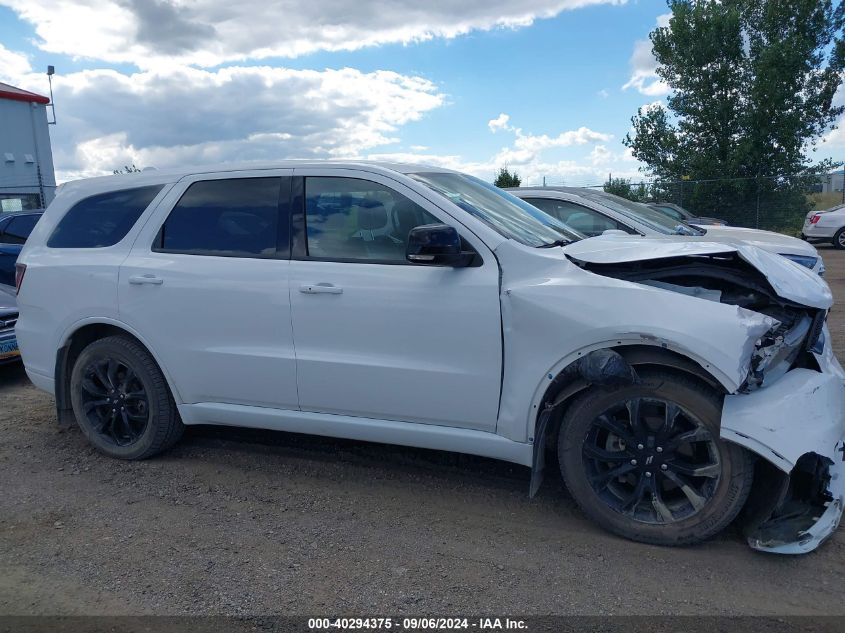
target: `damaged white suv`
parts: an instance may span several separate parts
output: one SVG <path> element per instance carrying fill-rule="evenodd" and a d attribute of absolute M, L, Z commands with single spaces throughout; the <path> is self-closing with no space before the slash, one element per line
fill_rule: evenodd
<path fill-rule="evenodd" d="M 249 166 L 99 178 L 65 184 L 37 226 L 19 258 L 17 334 L 27 372 L 36 386 L 55 394 L 60 421 L 75 420 L 95 447 L 119 459 L 142 459 L 169 448 L 188 424 L 239 425 L 473 453 L 531 467 L 530 495 L 538 491 L 548 448 L 556 453 L 563 479 L 583 511 L 606 529 L 629 538 L 656 544 L 694 543 L 720 531 L 741 513 L 751 546 L 775 552 L 809 552 L 836 529 L 845 495 L 845 374 L 832 352 L 825 320 L 833 298 L 824 280 L 794 263 L 751 246 L 615 235 L 584 239 L 547 214 L 474 177 L 430 167 L 363 163 L 283 162 L 260 168 Z"/>

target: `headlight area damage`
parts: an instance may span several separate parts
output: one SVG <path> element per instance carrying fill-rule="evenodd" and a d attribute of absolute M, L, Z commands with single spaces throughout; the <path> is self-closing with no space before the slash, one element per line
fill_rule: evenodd
<path fill-rule="evenodd" d="M 592 273 L 744 308 L 776 319 L 776 325 L 754 342 L 745 380 L 736 392 L 725 396 L 720 433 L 722 439 L 736 443 L 762 457 L 755 468 L 755 485 L 744 512 L 744 525 L 749 544 L 755 549 L 786 554 L 806 553 L 816 548 L 837 529 L 845 502 L 845 375 L 832 353 L 825 321 L 832 300 L 826 286 L 814 294 L 800 285 L 801 276 L 758 253 L 738 247 L 721 252 L 687 254 L 651 259 L 588 261 L 569 254 L 570 261 Z"/>

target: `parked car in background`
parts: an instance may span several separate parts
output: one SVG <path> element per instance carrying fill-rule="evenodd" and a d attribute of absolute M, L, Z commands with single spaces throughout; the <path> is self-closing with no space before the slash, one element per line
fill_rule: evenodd
<path fill-rule="evenodd" d="M 649 236 L 682 236 L 686 239 L 698 241 L 716 241 L 726 243 L 747 243 L 784 257 L 821 275 L 825 270 L 823 261 L 815 248 L 800 239 L 773 232 L 729 226 L 705 226 L 700 227 L 670 218 L 652 207 L 595 189 L 562 187 L 526 187 L 507 190 L 539 208 L 574 229 L 588 236 L 597 236 L 608 230 L 620 230 L 627 233 Z"/>
<path fill-rule="evenodd" d="M 727 222 L 721 219 L 702 216 L 697 216 L 680 206 L 673 203 L 663 202 L 648 202 L 647 205 L 663 213 L 672 219 L 696 225 L 727 225 Z"/>
<path fill-rule="evenodd" d="M 801 237 L 810 242 L 830 242 L 836 249 L 845 249 L 845 205 L 840 205 L 830 209 L 821 211 L 813 211 L 807 214 L 802 228 Z"/>
<path fill-rule="evenodd" d="M 18 311 L 15 293 L 15 288 L 0 284 L 0 364 L 5 364 L 20 361 L 20 354 L 15 333 L 15 327 L 18 316 Z"/>
<path fill-rule="evenodd" d="M 43 213 L 43 210 L 30 210 L 32 211 L 10 212 L 0 214 L 0 285 L 14 286 L 15 281 L 15 264 L 25 242 Z"/>
<path fill-rule="evenodd" d="M 582 510 L 602 527 L 628 538 L 665 546 L 697 542 L 726 528 L 750 499 L 756 512 L 746 534 L 753 548 L 791 553 L 811 551 L 835 531 L 845 498 L 845 463 L 841 458 L 845 428 L 845 373 L 833 354 L 825 317 L 834 300 L 823 278 L 740 240 L 730 244 L 675 236 L 607 235 L 586 239 L 550 215 L 481 179 L 436 167 L 360 162 L 285 161 L 259 168 L 255 164 L 98 178 L 65 184 L 31 235 L 18 261 L 19 340 L 27 374 L 38 387 L 55 395 L 60 420 L 76 422 L 97 450 L 119 459 L 144 459 L 168 449 L 190 424 L 240 425 L 470 453 L 509 461 L 531 468 L 529 495 L 537 493 L 549 450 L 557 453 L 563 479 Z"/>

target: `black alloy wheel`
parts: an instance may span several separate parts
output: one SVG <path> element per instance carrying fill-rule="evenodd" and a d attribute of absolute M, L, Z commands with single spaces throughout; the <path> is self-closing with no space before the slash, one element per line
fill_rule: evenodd
<path fill-rule="evenodd" d="M 127 336 L 115 335 L 94 341 L 84 348 L 74 362 L 70 378 L 70 393 L 73 410 L 78 424 L 89 441 L 101 452 L 118 459 L 145 459 L 168 449 L 181 437 L 184 427 L 165 377 L 151 354 L 137 341 Z"/>
<path fill-rule="evenodd" d="M 94 431 L 107 441 L 119 446 L 127 446 L 137 441 L 143 434 L 149 422 L 150 414 L 149 402 L 145 387 L 134 370 L 121 360 L 114 358 L 97 358 L 85 367 L 81 384 L 83 409 Z"/>
<path fill-rule="evenodd" d="M 630 399 L 607 410 L 594 419 L 583 446 L 584 468 L 595 493 L 611 508 L 638 521 L 649 523 L 669 523 L 688 518 L 703 508 L 716 492 L 721 472 L 719 450 L 710 432 L 700 420 L 674 403 L 665 400 L 638 397 Z"/>
<path fill-rule="evenodd" d="M 750 492 L 754 470 L 754 456 L 738 445 L 722 440 L 719 435 L 723 397 L 716 389 L 692 377 L 657 367 L 636 369 L 640 380 L 633 384 L 611 388 L 598 386 L 586 389 L 565 409 L 558 437 L 558 457 L 564 482 L 585 514 L 606 529 L 629 539 L 658 545 L 678 545 L 699 542 L 721 531 L 739 514 Z"/>

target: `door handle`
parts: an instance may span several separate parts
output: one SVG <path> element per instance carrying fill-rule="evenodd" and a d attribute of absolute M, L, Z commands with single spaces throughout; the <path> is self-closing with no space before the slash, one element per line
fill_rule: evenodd
<path fill-rule="evenodd" d="M 162 285 L 164 282 L 164 280 L 156 276 L 147 274 L 148 275 L 141 275 L 133 276 L 129 277 L 129 283 L 133 285 Z"/>
<path fill-rule="evenodd" d="M 300 287 L 300 292 L 307 294 L 342 294 L 343 290 L 342 287 L 336 286 L 333 284 L 325 282 L 310 284 L 302 284 Z"/>

